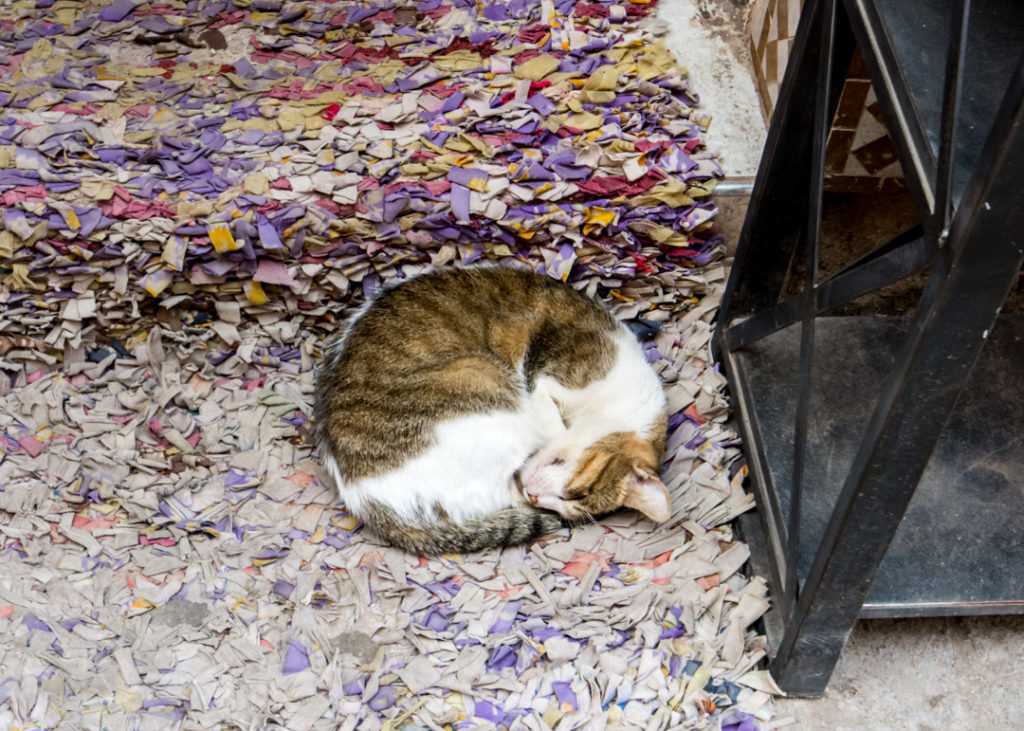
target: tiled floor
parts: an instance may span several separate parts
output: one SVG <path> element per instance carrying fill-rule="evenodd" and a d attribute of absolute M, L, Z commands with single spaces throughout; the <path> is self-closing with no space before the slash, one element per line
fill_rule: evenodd
<path fill-rule="evenodd" d="M 1024 714 L 1024 616 L 860 621 L 855 628 L 824 696 L 818 699 L 785 699 L 776 703 L 777 723 L 793 729 L 956 731 L 963 729 L 1017 729 Z M 708 138 L 729 176 L 750 179 L 755 173 L 765 133 L 744 48 L 742 25 L 745 12 L 744 0 L 662 0 L 658 14 L 670 27 L 665 39 L 683 66 L 689 68 L 693 86 L 713 120 Z M 721 209 L 719 220 L 732 248 L 742 225 L 746 199 L 718 197 Z"/>

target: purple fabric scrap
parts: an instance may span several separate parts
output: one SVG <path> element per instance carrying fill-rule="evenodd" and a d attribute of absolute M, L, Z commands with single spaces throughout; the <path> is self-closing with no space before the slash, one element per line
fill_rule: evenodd
<path fill-rule="evenodd" d="M 286 675 L 296 673 L 310 668 L 310 661 L 308 655 L 308 650 L 300 643 L 294 640 L 289 640 L 289 644 L 282 669 L 282 673 Z"/>
<path fill-rule="evenodd" d="M 137 0 L 113 0 L 113 2 L 106 6 L 97 16 L 100 21 L 109 22 L 117 22 L 125 19 L 128 15 L 132 14 L 137 4 Z"/>
<path fill-rule="evenodd" d="M 569 704 L 573 711 L 577 709 L 578 700 L 576 695 L 571 689 L 571 683 L 562 681 L 556 681 L 552 683 L 552 688 L 559 702 L 563 704 Z"/>

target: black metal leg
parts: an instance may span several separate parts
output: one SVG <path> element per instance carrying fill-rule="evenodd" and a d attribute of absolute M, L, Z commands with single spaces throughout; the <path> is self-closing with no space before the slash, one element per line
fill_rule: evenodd
<path fill-rule="evenodd" d="M 938 257 L 898 362 L 879 400 L 801 592 L 793 621 L 788 624 L 771 668 L 782 688 L 798 695 L 819 695 L 824 689 L 868 593 L 871 584 L 972 367 L 993 326 L 1000 307 L 1019 272 L 1024 254 L 1018 238 L 1024 215 L 1016 204 L 1019 198 L 1018 167 L 1024 155 L 1024 63 L 1011 84 L 975 178 L 951 226 L 947 244 Z"/>
<path fill-rule="evenodd" d="M 730 278 L 719 316 L 720 329 L 735 317 L 747 315 L 774 305 L 779 297 L 793 253 L 806 228 L 811 179 L 808 173 L 812 165 L 812 132 L 815 121 L 815 104 L 806 102 L 816 87 L 819 66 L 824 62 L 820 43 L 822 22 L 828 3 L 816 0 L 805 4 L 773 120 L 755 182 L 754 190 L 738 245 L 734 266 L 737 276 Z M 828 115 L 832 119 L 854 46 L 848 22 L 838 23 L 832 51 L 832 66 L 839 72 L 831 74 Z"/>
<path fill-rule="evenodd" d="M 803 290 L 799 297 L 801 301 L 801 339 L 799 365 L 799 393 L 796 406 L 793 451 L 792 482 L 790 492 L 790 510 L 787 528 L 786 573 L 785 594 L 797 597 L 799 588 L 798 568 L 802 496 L 804 483 L 811 376 L 813 371 L 814 338 L 816 311 L 814 296 L 819 265 L 819 252 L 821 228 L 826 144 L 835 110 L 830 96 L 833 74 L 833 60 L 831 52 L 836 32 L 836 0 L 822 0 L 820 11 L 819 64 L 814 97 L 814 124 L 810 134 L 811 150 L 807 218 L 804 236 L 805 246 L 805 274 Z"/>

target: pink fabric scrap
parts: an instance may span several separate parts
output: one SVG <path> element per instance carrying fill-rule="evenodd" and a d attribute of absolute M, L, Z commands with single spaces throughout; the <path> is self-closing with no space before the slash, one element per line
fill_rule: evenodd
<path fill-rule="evenodd" d="M 32 458 L 36 457 L 44 450 L 45 446 L 42 442 L 35 437 L 31 436 L 26 436 L 19 439 L 19 444 Z"/>
<path fill-rule="evenodd" d="M 290 273 L 284 263 L 276 260 L 263 258 L 259 260 L 253 279 L 260 282 L 285 286 L 296 286 L 299 284 Z"/>

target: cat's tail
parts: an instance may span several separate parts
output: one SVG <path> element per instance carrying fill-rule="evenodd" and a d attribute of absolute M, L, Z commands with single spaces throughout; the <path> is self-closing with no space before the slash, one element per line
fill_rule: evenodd
<path fill-rule="evenodd" d="M 488 548 L 518 545 L 539 537 L 556 532 L 566 525 L 556 513 L 525 507 L 513 507 L 461 523 L 446 522 L 431 525 L 429 529 L 414 527 L 395 521 L 392 515 L 382 515 L 378 510 L 360 517 L 371 530 L 394 545 L 414 554 L 427 556 L 449 553 L 468 553 Z"/>

